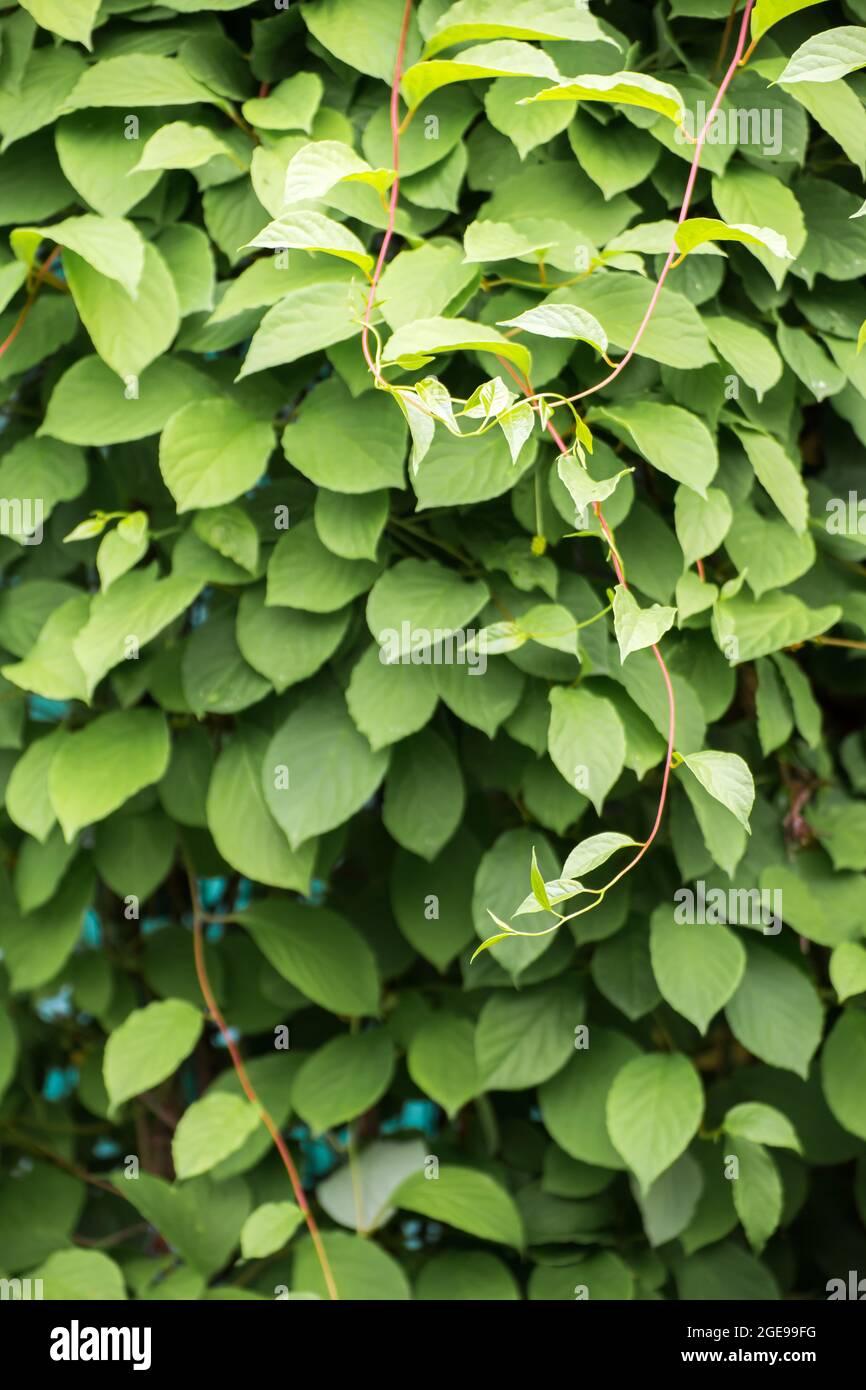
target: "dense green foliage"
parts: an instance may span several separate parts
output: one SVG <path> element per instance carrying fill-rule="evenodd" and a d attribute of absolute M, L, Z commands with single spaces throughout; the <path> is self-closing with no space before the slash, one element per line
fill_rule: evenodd
<path fill-rule="evenodd" d="M 827 1298 L 829 1280 L 866 1269 L 866 747 L 864 741 L 866 320 L 866 0 L 697 0 L 419 0 L 20 0 L 0 12 L 0 839 L 0 1276 L 42 1279 L 45 1298 L 327 1297 L 329 1270 L 341 1299 Z M 748 49 L 708 130 L 689 207 L 683 203 L 696 144 L 739 39 Z M 324 1269 L 289 1177 L 295 1160 L 324 1241 Z M 389 105 L 405 13 L 397 181 Z M 281 1158 L 259 1116 L 260 1104 L 294 1156 Z"/>

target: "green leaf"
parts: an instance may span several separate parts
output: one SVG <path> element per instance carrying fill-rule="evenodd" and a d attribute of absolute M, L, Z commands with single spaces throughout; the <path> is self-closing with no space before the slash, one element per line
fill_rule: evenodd
<path fill-rule="evenodd" d="M 369 646 L 353 670 L 346 694 L 348 708 L 357 727 L 365 734 L 374 750 L 384 747 L 403 739 L 428 723 L 437 704 L 437 695 L 429 668 L 404 664 L 388 664 L 382 661 L 379 647 Z"/>
<path fill-rule="evenodd" d="M 423 365 L 437 354 L 459 350 L 487 351 L 514 362 L 527 377 L 531 371 L 531 354 L 524 346 L 503 336 L 490 326 L 459 318 L 450 319 L 435 317 L 416 321 L 398 328 L 384 346 L 382 359 L 385 366 L 395 364 L 410 368 Z"/>
<path fill-rule="evenodd" d="M 605 798 L 617 780 L 624 766 L 626 743 L 624 730 L 614 707 L 606 698 L 592 694 L 584 687 L 576 688 L 555 687 L 550 693 L 551 713 L 548 743 L 551 758 L 559 771 L 570 785 L 587 796 L 600 815 Z"/>
<path fill-rule="evenodd" d="M 802 209 L 793 192 L 778 178 L 739 162 L 712 180 L 713 199 L 722 217 L 728 224 L 766 227 L 771 225 L 784 239 L 789 256 L 798 257 L 806 242 L 806 230 Z M 779 289 L 790 267 L 790 261 L 763 247 L 745 243 L 747 248 L 764 266 Z"/>
<path fill-rule="evenodd" d="M 785 237 L 769 227 L 758 227 L 742 224 L 729 224 L 717 218 L 690 218 L 679 224 L 674 237 L 675 244 L 684 256 L 701 245 L 723 241 L 733 241 L 762 247 L 779 259 L 793 259 L 793 255 L 789 252 Z"/>
<path fill-rule="evenodd" d="M 866 948 L 854 942 L 843 942 L 832 951 L 829 967 L 830 978 L 840 1003 L 853 996 L 866 991 Z"/>
<path fill-rule="evenodd" d="M 382 574 L 371 589 L 367 604 L 367 621 L 370 632 L 392 661 L 402 660 L 413 652 L 425 652 L 460 631 L 476 617 L 489 597 L 488 587 L 481 581 L 464 582 L 457 573 L 433 561 L 409 559 L 398 562 Z"/>
<path fill-rule="evenodd" d="M 18 992 L 36 989 L 46 984 L 63 968 L 80 936 L 84 916 L 94 890 L 93 876 L 86 861 L 78 858 L 63 879 L 57 892 L 41 907 L 21 917 L 4 876 L 1 884 L 3 899 L 3 918 L 0 924 L 0 943 L 13 992 Z"/>
<path fill-rule="evenodd" d="M 621 1170 L 627 1166 L 617 1149 L 613 1146 L 608 1128 L 607 1101 L 613 1082 L 623 1068 L 640 1056 L 640 1049 L 630 1038 L 616 1031 L 593 1025 L 589 1034 L 589 1046 L 578 1050 L 564 1069 L 540 1088 L 539 1099 L 544 1124 L 553 1139 L 571 1157 L 607 1169 Z"/>
<path fill-rule="evenodd" d="M 181 62 L 174 58 L 142 53 L 132 53 L 99 60 L 85 71 L 64 103 L 64 111 L 96 107 L 121 107 L 126 110 L 152 106 L 175 106 L 202 102 L 223 105 L 222 100 L 193 78 Z"/>
<path fill-rule="evenodd" d="M 394 180 L 394 171 L 389 169 L 374 169 L 346 144 L 335 140 L 322 140 L 302 146 L 290 159 L 286 171 L 283 202 L 287 207 L 299 202 L 323 199 L 337 183 L 345 182 L 368 184 L 384 195 Z"/>
<path fill-rule="evenodd" d="M 785 693 L 784 687 L 774 665 L 763 657 L 755 664 L 759 682 L 756 694 L 756 710 L 758 722 L 758 733 L 763 754 L 767 756 L 785 743 L 793 731 L 794 723 L 789 701 Z"/>
<path fill-rule="evenodd" d="M 322 1243 L 340 1298 L 355 1301 L 406 1301 L 411 1297 L 408 1280 L 399 1262 L 374 1242 L 365 1237 L 326 1230 L 322 1235 Z M 297 1292 L 295 1296 L 329 1298 L 329 1292 L 323 1278 L 320 1259 L 309 1238 L 305 1236 L 297 1245 L 293 1260 L 293 1287 Z M 326 0 L 330 9 L 344 0 Z"/>
<path fill-rule="evenodd" d="M 207 1171 L 236 1151 L 245 1141 L 261 1121 L 256 1109 L 248 1100 L 231 1095 L 214 1092 L 195 1102 L 181 1116 L 172 1138 L 172 1156 L 177 1179 L 183 1180 L 198 1176 Z"/>
<path fill-rule="evenodd" d="M 444 1164 L 436 1176 L 428 1178 L 426 1172 L 417 1173 L 404 1181 L 392 1195 L 392 1204 L 484 1239 L 522 1249 L 524 1237 L 520 1215 L 510 1195 L 488 1174 L 479 1170 Z"/>
<path fill-rule="evenodd" d="M 442 972 L 475 937 L 472 919 L 472 889 L 480 851 L 470 835 L 465 833 L 456 838 L 452 846 L 431 864 L 404 851 L 398 851 L 394 858 L 391 876 L 391 899 L 394 915 L 401 932 L 420 955 Z"/>
<path fill-rule="evenodd" d="M 17 228 L 10 233 L 10 245 L 16 256 L 32 268 L 37 250 L 43 240 L 49 240 L 76 254 L 100 275 L 120 283 L 131 298 L 136 299 L 145 265 L 146 244 L 135 224 L 118 217 L 100 217 L 87 214 L 79 217 L 72 217 L 51 226 Z"/>
<path fill-rule="evenodd" d="M 440 1013 L 432 1016 L 413 1034 L 407 1054 L 407 1065 L 410 1076 L 420 1090 L 444 1108 L 449 1117 L 453 1118 L 479 1091 L 480 1083 L 475 1051 L 475 1031 L 471 1023 L 452 1014 Z"/>
<path fill-rule="evenodd" d="M 387 1032 L 379 1027 L 358 1034 L 335 1037 L 304 1061 L 295 1080 L 292 1093 L 294 1107 L 316 1135 L 353 1119 L 376 1104 L 388 1088 L 394 1069 L 394 1049 Z"/>
<path fill-rule="evenodd" d="M 812 36 L 797 48 L 778 79 L 779 83 L 788 85 L 800 82 L 833 82 L 866 66 L 866 28 L 854 26 L 841 26 Z"/>
<path fill-rule="evenodd" d="M 242 103 L 242 115 L 251 125 L 268 130 L 302 130 L 309 133 L 324 93 L 324 85 L 318 73 L 308 72 L 298 72 L 278 83 L 265 97 L 253 98 Z"/>
<path fill-rule="evenodd" d="M 22 6 L 36 21 L 39 25 L 67 40 L 81 42 L 88 50 L 92 47 L 91 34 L 100 6 L 100 0 L 21 0 Z"/>
<path fill-rule="evenodd" d="M 625 468 L 611 477 L 600 480 L 593 479 L 585 468 L 574 459 L 564 454 L 557 459 L 557 470 L 558 476 L 567 489 L 574 503 L 578 520 L 596 502 L 603 502 L 614 493 L 621 479 L 634 470 Z"/>
<path fill-rule="evenodd" d="M 45 420 L 38 433 L 76 444 L 107 445 L 135 440 L 158 433 L 180 407 L 195 398 L 212 396 L 216 390 L 207 379 L 182 359 L 161 357 L 144 370 L 137 382 L 137 395 L 129 393 L 113 371 L 96 356 L 81 357 L 60 379 L 51 394 Z"/>
<path fill-rule="evenodd" d="M 576 9 L 566 0 L 514 0 L 505 14 L 494 0 L 457 0 L 438 17 L 427 39 L 424 57 L 430 57 L 443 49 L 478 38 L 510 37 L 540 40 L 611 41 L 603 32 L 594 16 L 582 8 Z"/>
<path fill-rule="evenodd" d="M 112 1180 L 120 1195 L 170 1242 L 193 1268 L 209 1277 L 227 1264 L 237 1246 L 241 1227 L 250 1209 L 251 1199 L 246 1184 L 237 1180 L 221 1181 L 218 1185 L 205 1176 L 180 1185 L 172 1185 L 146 1172 L 142 1172 L 133 1180 L 120 1173 L 113 1175 Z"/>
<path fill-rule="evenodd" d="M 157 358 L 170 347 L 180 324 L 179 304 L 173 280 L 161 255 L 150 242 L 144 248 L 144 267 L 134 300 L 118 281 L 93 269 L 87 261 L 70 250 L 64 257 L 64 270 L 75 305 L 99 355 L 108 366 L 124 379 L 128 394 L 133 395 L 138 388 L 137 378 Z"/>
<path fill-rule="evenodd" d="M 353 264 L 366 272 L 372 270 L 375 258 L 365 251 L 363 244 L 354 234 L 337 221 L 313 210 L 283 213 L 252 238 L 243 249 L 255 247 L 271 250 L 283 248 L 300 249 L 309 252 L 323 252 Z"/>
<path fill-rule="evenodd" d="M 741 593 L 717 604 L 714 619 L 714 632 L 719 645 L 729 650 L 731 663 L 735 665 L 796 645 L 824 632 L 840 620 L 843 611 L 837 604 L 815 609 L 809 608 L 792 593 L 774 592 L 755 600 Z"/>
<path fill-rule="evenodd" d="M 283 435 L 283 448 L 290 463 L 316 485 L 347 495 L 369 493 L 382 488 L 403 486 L 407 431 L 399 412 L 380 393 L 369 393 L 354 400 L 344 385 L 334 376 L 314 388 L 300 405 L 295 419 L 287 425 Z M 326 451 L 321 450 L 321 435 L 326 428 L 332 447 Z"/>
<path fill-rule="evenodd" d="M 645 73 L 619 72 L 608 75 L 584 75 L 576 79 L 568 78 L 555 87 L 546 89 L 535 96 L 523 99 L 524 103 L 554 100 L 571 100 L 610 103 L 637 107 L 659 113 L 680 127 L 685 117 L 685 108 L 682 97 L 675 87 Z"/>
<path fill-rule="evenodd" d="M 500 327 L 515 327 L 527 332 L 550 338 L 564 338 L 588 342 L 602 354 L 607 351 L 608 341 L 604 330 L 593 316 L 571 304 L 548 303 L 537 306 L 509 319 L 497 321 Z"/>
<path fill-rule="evenodd" d="M 738 1171 L 733 1183 L 733 1201 L 750 1245 L 756 1253 L 760 1253 L 780 1223 L 783 1209 L 783 1189 L 780 1174 L 772 1157 L 762 1145 L 747 1138 L 734 1137 L 730 1142 L 733 1157 L 738 1161 Z"/>
<path fill-rule="evenodd" d="M 664 633 L 670 629 L 676 619 L 676 609 L 655 604 L 647 609 L 641 609 L 629 590 L 619 583 L 615 586 L 613 608 L 615 631 L 620 653 L 620 658 L 623 663 L 631 652 L 656 645 Z"/>
<path fill-rule="evenodd" d="M 832 360 L 817 341 L 804 330 L 791 328 L 781 323 L 777 329 L 777 341 L 786 362 L 819 401 L 844 389 L 846 382 L 845 374 Z"/>
<path fill-rule="evenodd" d="M 726 1112 L 723 1124 L 724 1131 L 731 1136 L 774 1147 L 789 1148 L 801 1154 L 802 1147 L 792 1124 L 788 1117 L 774 1107 L 761 1102 L 744 1102 L 734 1106 Z"/>
<path fill-rule="evenodd" d="M 561 1070 L 573 1053 L 575 1029 L 584 1020 L 585 1000 L 582 988 L 574 981 L 565 977 L 513 994 L 502 991 L 494 993 L 483 1006 L 475 1030 L 475 1047 L 481 1087 L 486 1091 L 520 1091 L 542 1083 Z"/>
<path fill-rule="evenodd" d="M 50 765 L 48 779 L 51 802 L 68 843 L 82 827 L 103 819 L 143 788 L 160 780 L 169 764 L 169 738 L 165 717 L 159 710 L 139 709 L 98 715 L 90 724 L 61 743 Z"/>
<path fill-rule="evenodd" d="M 784 363 L 769 338 L 752 324 L 727 316 L 706 315 L 703 320 L 712 345 L 734 370 L 756 393 L 759 400 L 781 379 Z"/>
<path fill-rule="evenodd" d="M 753 40 L 757 40 L 773 26 L 781 20 L 796 12 L 821 2 L 821 0 L 758 0 L 751 15 L 751 35 Z"/>
<path fill-rule="evenodd" d="M 137 659 L 141 648 L 167 627 L 190 605 L 202 586 L 202 581 L 194 575 L 173 574 L 163 579 L 157 579 L 154 565 L 145 570 L 135 570 L 114 581 L 109 590 L 94 597 L 91 601 L 89 617 L 74 638 L 72 646 L 75 659 L 85 674 L 89 699 L 105 674 L 121 662 Z"/>
<path fill-rule="evenodd" d="M 193 1050 L 202 1032 L 203 1020 L 201 1012 L 179 999 L 167 999 L 132 1011 L 110 1035 L 106 1045 L 104 1059 L 104 1080 L 111 1104 L 116 1107 L 128 1099 L 155 1087 L 175 1072 L 181 1063 Z"/>
<path fill-rule="evenodd" d="M 349 0 L 324 0 L 311 10 L 302 12 L 304 21 L 316 41 L 342 62 L 371 76 L 387 81 L 392 78 L 403 13 L 388 0 L 373 0 L 361 11 Z M 412 61 L 419 47 L 417 28 L 413 17 L 408 34 L 407 61 Z"/>
<path fill-rule="evenodd" d="M 698 925 L 677 922 L 668 906 L 660 906 L 652 913 L 650 939 L 653 972 L 663 997 L 670 1006 L 690 1021 L 702 1034 L 706 1034 L 711 1021 L 732 997 L 742 979 L 746 966 L 746 953 L 737 936 L 725 926 L 711 923 Z"/>
<path fill-rule="evenodd" d="M 150 543 L 146 513 L 138 511 L 129 514 L 120 520 L 115 528 L 104 536 L 100 543 L 96 560 L 102 591 L 108 590 L 112 582 L 133 568 L 146 553 Z"/>
<path fill-rule="evenodd" d="M 316 614 L 285 608 L 268 608 L 265 604 L 265 590 L 260 587 L 245 589 L 238 607 L 236 637 L 239 649 L 248 664 L 268 678 L 278 693 L 314 674 L 333 654 L 340 644 L 348 626 L 350 610 L 346 609 L 326 614 Z"/>
<path fill-rule="evenodd" d="M 146 142 L 138 162 L 131 171 L 133 175 L 150 170 L 187 169 L 197 168 L 220 156 L 234 157 L 230 147 L 208 127 L 175 120 L 162 126 Z"/>
<path fill-rule="evenodd" d="M 274 445 L 274 436 L 270 425 L 227 399 L 184 405 L 167 423 L 161 436 L 159 463 L 163 479 L 176 501 L 179 512 L 205 507 L 213 507 L 233 500 L 251 488 L 263 474 Z"/>
<path fill-rule="evenodd" d="M 121 1272 L 113 1260 L 101 1251 L 69 1249 L 56 1251 L 33 1271 L 33 1277 L 40 1281 L 43 1296 L 53 1301 L 122 1301 L 127 1297 Z"/>
<path fill-rule="evenodd" d="M 726 1007 L 726 1014 L 733 1033 L 742 1046 L 770 1065 L 793 1072 L 806 1079 L 811 1059 L 820 1042 L 823 1020 L 823 1010 L 819 997 L 810 981 L 800 969 L 767 947 L 749 946 L 746 972 L 736 992 Z"/>
<path fill-rule="evenodd" d="M 239 379 L 272 367 L 291 363 L 307 355 L 354 337 L 360 332 L 367 296 L 359 272 L 338 262 L 330 269 L 331 262 L 314 267 L 315 279 L 287 284 L 285 294 L 265 315 L 255 333 L 239 374 Z"/>
<path fill-rule="evenodd" d="M 737 428 L 736 432 L 747 454 L 757 477 L 791 527 L 801 535 L 808 525 L 809 509 L 808 495 L 798 467 L 782 445 L 770 435 L 749 428 Z"/>
<path fill-rule="evenodd" d="M 631 1060 L 618 1072 L 611 1087 L 607 1103 L 607 1122 L 613 1144 L 636 1176 L 644 1194 L 652 1184 L 684 1151 L 699 1127 L 704 1107 L 703 1089 L 698 1075 L 689 1059 L 680 1054 L 656 1054 Z"/>
<path fill-rule="evenodd" d="M 265 1258 L 284 1248 L 304 1221 L 303 1213 L 295 1203 L 286 1201 L 262 1203 L 248 1216 L 241 1230 L 240 1242 L 243 1259 L 249 1260 Z"/>
<path fill-rule="evenodd" d="M 866 1041 L 866 1015 L 854 1008 L 843 1010 L 828 1037 L 822 1053 L 821 1064 L 823 1091 L 832 1114 L 846 1130 L 861 1139 L 866 1138 Z"/>
<path fill-rule="evenodd" d="M 446 60 L 425 61 L 414 64 L 405 71 L 401 83 L 401 91 L 411 112 L 418 108 L 431 93 L 444 86 L 455 82 L 501 76 L 510 77 L 531 76 L 556 80 L 560 75 L 555 63 L 546 53 L 525 43 L 506 39 L 473 46 Z"/>
<path fill-rule="evenodd" d="M 382 819 L 392 838 L 405 848 L 428 861 L 435 859 L 452 838 L 460 823 L 465 806 L 465 790 L 459 764 L 449 745 L 433 729 L 427 729 L 402 743 L 394 750 L 386 779 Z"/>
<path fill-rule="evenodd" d="M 306 702 L 293 712 L 275 733 L 267 749 L 262 770 L 262 783 L 267 805 L 295 851 L 314 836 L 340 825 L 359 810 L 376 791 L 388 770 L 388 752 L 373 751 L 353 723 L 341 694 L 331 693 L 316 702 Z"/>
<path fill-rule="evenodd" d="M 325 908 L 318 909 L 312 932 L 308 910 L 295 901 L 265 899 L 234 915 L 234 920 L 247 929 L 258 947 L 279 973 L 312 1001 L 334 1013 L 354 1017 L 378 1012 L 379 986 L 373 954 L 363 937 L 341 916 Z"/>
<path fill-rule="evenodd" d="M 502 77 L 495 80 L 485 93 L 485 109 L 488 121 L 493 128 L 509 138 L 522 159 L 535 148 L 546 144 L 568 127 L 576 112 L 576 103 L 520 105 L 522 98 L 535 95 L 544 86 L 545 78 Z"/>
<path fill-rule="evenodd" d="M 223 747 L 215 763 L 207 792 L 207 824 L 219 852 L 234 869 L 261 883 L 305 893 L 309 890 L 317 843 L 314 839 L 294 851 L 268 808 L 262 783 L 262 768 L 268 747 L 267 733 L 255 728 L 239 728 Z"/>
<path fill-rule="evenodd" d="M 481 1251 L 449 1251 L 435 1256 L 424 1264 L 419 1276 L 415 1292 L 416 1299 L 427 1301 L 513 1301 L 521 1298 L 513 1276 L 505 1264 L 492 1255 Z"/>
<path fill-rule="evenodd" d="M 40 842 L 45 841 L 56 823 L 56 816 L 48 794 L 48 771 L 59 746 L 68 736 L 67 729 L 57 728 L 32 742 L 17 760 L 7 783 L 5 794 L 6 810 L 11 820 L 20 828 Z"/>
<path fill-rule="evenodd" d="M 684 759 L 685 764 L 711 796 L 732 812 L 746 831 L 750 832 L 749 817 L 754 801 L 755 794 L 753 777 L 746 763 L 738 755 L 714 750 L 687 755 Z"/>
<path fill-rule="evenodd" d="M 588 419 L 610 426 L 618 437 L 629 443 L 656 468 L 689 487 L 703 498 L 718 468 L 718 453 L 712 436 L 700 417 L 678 406 L 641 401 L 594 408 L 588 413 Z"/>
<path fill-rule="evenodd" d="M 721 489 L 711 487 L 707 489 L 706 497 L 702 498 L 689 487 L 681 485 L 675 494 L 675 523 L 677 536 L 686 564 L 690 565 L 717 550 L 730 529 L 733 518 L 733 512 L 727 496 Z"/>

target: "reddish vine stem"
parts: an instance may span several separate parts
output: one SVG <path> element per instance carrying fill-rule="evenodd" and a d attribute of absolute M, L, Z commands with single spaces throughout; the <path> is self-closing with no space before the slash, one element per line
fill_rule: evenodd
<path fill-rule="evenodd" d="M 695 150 L 683 200 L 677 220 L 680 225 L 686 220 L 692 199 L 705 140 L 726 92 L 738 68 L 745 47 L 750 16 L 755 0 L 747 0 L 742 20 L 737 44 L 733 58 L 722 80 L 695 145 Z M 572 402 L 586 398 L 615 380 L 634 356 L 657 306 L 664 283 L 679 253 L 677 246 L 672 244 L 643 318 L 625 355 L 608 376 L 595 385 L 568 398 Z"/>
<path fill-rule="evenodd" d="M 369 329 L 375 294 L 394 232 L 399 192 L 399 91 L 413 0 L 406 0 L 398 44 L 391 90 L 390 117 L 394 179 L 391 188 L 387 225 L 368 292 L 363 321 L 362 348 L 368 367 L 378 380 L 379 372 L 369 350 Z M 751 13 L 756 0 L 747 0 L 733 57 L 725 73 L 697 140 L 684 195 L 678 216 L 678 226 L 685 221 L 691 204 L 706 138 L 719 107 L 743 57 Z M 673 761 L 676 720 L 675 698 L 670 673 L 658 647 L 655 643 L 651 648 L 661 671 L 668 703 L 668 741 L 659 802 L 651 831 L 637 853 L 606 887 L 605 892 L 637 865 L 657 836 L 663 818 Z M 616 379 L 634 356 L 658 304 L 665 281 L 677 257 L 678 249 L 674 242 L 669 251 L 646 310 L 627 352 L 609 375 L 596 384 L 567 398 L 571 403 L 592 395 Z M 604 517 L 599 502 L 594 502 L 593 508 L 610 550 L 611 559 L 619 584 L 628 588 L 612 533 Z M 526 398 L 535 395 L 527 378 L 522 382 L 506 361 L 502 363 L 520 384 Z M 562 453 L 567 452 L 567 447 L 551 421 L 545 426 Z"/>
<path fill-rule="evenodd" d="M 44 280 L 61 251 L 60 246 L 56 246 L 45 261 L 41 265 L 33 281 L 29 295 L 12 329 L 0 347 L 0 358 L 10 348 L 20 332 L 34 304 Z"/>
<path fill-rule="evenodd" d="M 637 853 L 628 863 L 605 887 L 605 893 L 635 866 L 645 854 L 658 834 L 662 822 L 669 784 L 674 748 L 676 721 L 675 698 L 669 672 L 657 644 L 653 644 L 651 649 L 659 665 L 666 690 L 668 705 L 668 742 L 660 795 L 653 827 L 648 837 L 641 845 Z M 604 516 L 599 502 L 593 502 L 593 510 L 609 546 L 611 561 L 618 581 L 626 591 L 628 586 L 612 532 Z M 567 452 L 567 445 L 549 420 L 546 427 L 561 453 Z M 528 395 L 534 394 L 527 377 Z"/>
<path fill-rule="evenodd" d="M 369 287 L 363 321 L 362 350 L 369 369 L 378 378 L 378 371 L 369 351 L 369 335 L 371 315 L 376 292 L 394 232 L 399 192 L 399 156 L 400 134 L 399 107 L 399 89 L 412 10 L 412 0 L 405 0 L 405 4 L 397 49 L 390 101 L 390 122 L 392 138 L 392 163 L 395 177 L 391 187 L 387 224 Z"/>
<path fill-rule="evenodd" d="M 289 1177 L 297 1203 L 302 1213 L 319 1262 L 329 1295 L 332 1300 L 338 1300 L 339 1296 L 334 1278 L 319 1230 L 300 1180 L 298 1172 L 285 1141 L 271 1115 L 260 1099 L 251 1082 L 242 1058 L 229 1030 L 212 990 L 206 966 L 203 937 L 203 920 L 200 908 L 200 900 L 194 874 L 188 870 L 191 897 L 193 905 L 193 929 L 195 966 L 199 984 L 209 1011 L 219 1029 L 229 1054 L 235 1073 L 248 1100 L 254 1105 L 278 1152 Z"/>

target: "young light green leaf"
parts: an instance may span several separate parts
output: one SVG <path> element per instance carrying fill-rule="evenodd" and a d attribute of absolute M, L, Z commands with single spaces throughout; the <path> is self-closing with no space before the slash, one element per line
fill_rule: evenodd
<path fill-rule="evenodd" d="M 525 347 L 503 336 L 493 327 L 459 318 L 434 317 L 408 324 L 398 329 L 383 347 L 383 363 L 400 365 L 409 369 L 424 365 L 437 354 L 462 350 L 484 351 L 508 358 L 527 376 L 531 371 L 531 355 Z"/>
<path fill-rule="evenodd" d="M 238 1096 L 212 1091 L 191 1105 L 180 1118 L 172 1139 L 172 1157 L 177 1178 L 182 1181 L 204 1174 L 238 1150 L 260 1123 L 259 1111 L 248 1100 Z"/>
<path fill-rule="evenodd" d="M 750 26 L 752 39 L 756 41 L 774 25 L 790 15 L 825 0 L 757 0 L 751 16 Z"/>
<path fill-rule="evenodd" d="M 532 433 L 537 418 L 529 402 L 523 401 L 503 412 L 496 419 L 506 438 L 511 456 L 512 464 L 516 464 L 522 449 Z"/>
<path fill-rule="evenodd" d="M 396 173 L 391 169 L 375 169 L 353 151 L 349 145 L 337 140 L 323 140 L 304 145 L 290 158 L 286 171 L 283 199 L 286 208 L 301 201 L 322 199 L 340 182 L 369 184 L 383 195 L 393 182 Z"/>
<path fill-rule="evenodd" d="M 372 270 L 374 257 L 366 252 L 361 241 L 340 222 L 312 210 L 284 213 L 261 231 L 246 245 L 271 250 L 283 248 L 323 252 L 356 265 L 364 271 Z"/>
<path fill-rule="evenodd" d="M 604 501 L 614 493 L 621 479 L 635 470 L 629 468 L 623 469 L 611 477 L 600 480 L 593 479 L 584 467 L 569 455 L 560 455 L 557 461 L 557 471 L 559 477 L 566 487 L 574 502 L 577 513 L 586 515 L 590 506 L 594 503 Z"/>
<path fill-rule="evenodd" d="M 604 33 L 595 17 L 583 6 L 575 7 L 570 0 L 512 0 L 506 12 L 496 0 L 458 0 L 441 13 L 429 35 L 423 55 L 428 58 L 444 49 L 476 39 L 504 37 L 547 41 L 562 40 L 615 42 Z"/>
<path fill-rule="evenodd" d="M 794 259 L 788 248 L 785 237 L 768 227 L 758 227 L 745 224 L 730 224 L 715 218 L 699 217 L 687 219 L 677 227 L 674 237 L 675 244 L 684 256 L 709 242 L 732 241 L 763 247 L 777 257 L 790 260 Z"/>
<path fill-rule="evenodd" d="M 751 1101 L 735 1105 L 727 1111 L 723 1123 L 723 1129 L 728 1134 L 773 1147 L 789 1148 L 798 1153 L 802 1153 L 802 1146 L 790 1119 L 778 1109 L 765 1103 Z"/>
<path fill-rule="evenodd" d="M 590 314 L 576 306 L 564 303 L 543 304 L 525 311 L 512 318 L 498 321 L 498 327 L 511 327 L 548 338 L 564 338 L 588 342 L 602 354 L 606 353 L 608 345 L 607 336 L 598 321 Z"/>
<path fill-rule="evenodd" d="M 304 1221 L 303 1211 L 294 1203 L 287 1201 L 262 1203 L 246 1219 L 240 1233 L 241 1252 L 244 1259 L 251 1260 L 266 1258 L 283 1249 Z"/>
<path fill-rule="evenodd" d="M 617 583 L 614 593 L 613 611 L 615 632 L 620 652 L 620 658 L 623 663 L 630 653 L 655 645 L 676 620 L 676 609 L 655 604 L 647 609 L 642 609 L 629 590 Z"/>
<path fill-rule="evenodd" d="M 183 1059 L 191 1053 L 202 1033 L 203 1019 L 200 1011 L 181 999 L 166 999 L 132 1011 L 110 1035 L 105 1048 L 103 1072 L 105 1085 L 111 1104 L 117 1107 L 128 1099 L 158 1085 L 176 1071 Z"/>
<path fill-rule="evenodd" d="M 619 72 L 607 75 L 584 75 L 578 78 L 567 78 L 555 87 L 546 89 L 534 96 L 522 99 L 521 104 L 554 100 L 601 102 L 639 107 L 656 112 L 680 126 L 686 115 L 683 99 L 675 87 L 643 73 Z"/>
<path fill-rule="evenodd" d="M 755 797 L 754 781 L 749 767 L 739 755 L 715 750 L 709 750 L 688 755 L 684 759 L 685 764 L 711 796 L 731 811 L 746 831 L 750 832 L 749 817 Z"/>
<path fill-rule="evenodd" d="M 832 951 L 829 967 L 830 979 L 840 1003 L 851 997 L 866 992 L 866 948 L 856 942 L 843 942 Z"/>
<path fill-rule="evenodd" d="M 103 819 L 143 788 L 160 780 L 168 765 L 170 747 L 167 723 L 163 711 L 144 708 L 101 714 L 60 746 L 49 768 L 49 796 L 68 843 L 81 828 Z"/>
<path fill-rule="evenodd" d="M 194 169 L 219 156 L 234 158 L 232 149 L 208 127 L 176 120 L 160 127 L 146 143 L 132 174 L 150 170 L 181 169 Z"/>
<path fill-rule="evenodd" d="M 797 49 L 776 81 L 780 84 L 788 85 L 801 82 L 833 82 L 866 66 L 866 28 L 858 26 L 841 26 L 810 37 Z"/>
<path fill-rule="evenodd" d="M 419 62 L 408 68 L 402 78 L 401 89 L 409 109 L 413 112 L 433 92 L 442 87 L 456 82 L 502 76 L 546 78 L 555 81 L 561 77 L 556 64 L 546 53 L 530 44 L 505 39 L 473 46 L 463 50 L 450 59 Z"/>

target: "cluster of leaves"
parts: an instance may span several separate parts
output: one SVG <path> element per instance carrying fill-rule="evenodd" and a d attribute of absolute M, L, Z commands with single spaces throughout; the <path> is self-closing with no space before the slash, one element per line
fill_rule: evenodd
<path fill-rule="evenodd" d="M 577 0 L 23 0 L 0 13 L 0 834 L 0 1276 L 42 1278 L 46 1297 L 480 1299 L 825 1297 L 826 1280 L 866 1266 L 866 742 L 863 737 L 866 511 L 857 494 L 866 435 L 866 218 L 866 0 L 615 0 L 593 11 Z M 684 925 L 677 895 L 701 883 L 701 902 L 763 892 L 779 921 L 710 910 Z M 323 1236 L 310 1229 L 261 1114 L 289 1144 Z M 742 21 L 749 48 L 698 145 Z"/>

